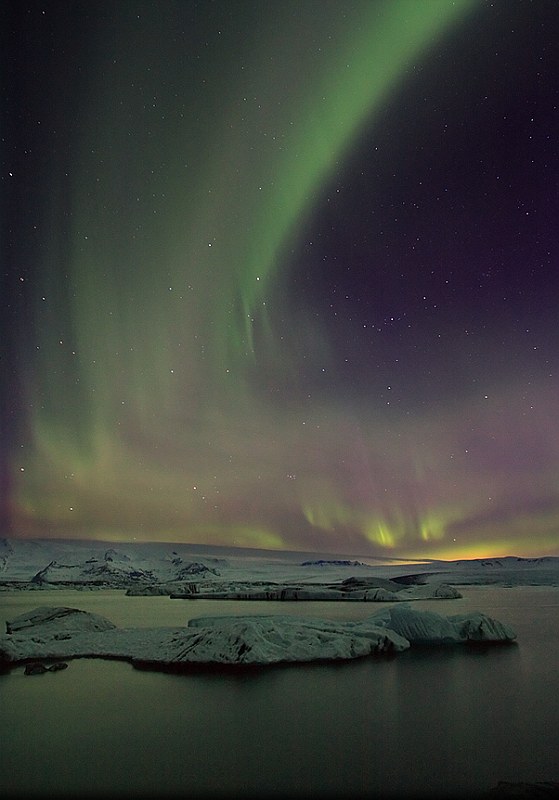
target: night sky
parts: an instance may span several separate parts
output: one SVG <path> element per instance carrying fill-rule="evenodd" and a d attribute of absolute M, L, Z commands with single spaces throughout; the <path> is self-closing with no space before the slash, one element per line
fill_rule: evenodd
<path fill-rule="evenodd" d="M 207 0 L 4 2 L 0 48 L 2 67 L 0 290 L 1 536 L 167 541 L 406 558 L 559 555 L 559 224 L 559 4 L 554 0 Z"/>

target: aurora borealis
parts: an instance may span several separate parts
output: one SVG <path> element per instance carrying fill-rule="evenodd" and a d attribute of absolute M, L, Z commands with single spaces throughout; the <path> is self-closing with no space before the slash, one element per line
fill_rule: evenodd
<path fill-rule="evenodd" d="M 8 4 L 3 12 L 2 271 L 2 536 L 154 540 L 413 558 L 559 554 L 558 254 L 559 10 L 554 0 L 390 0 L 347 0 L 98 2 Z"/>

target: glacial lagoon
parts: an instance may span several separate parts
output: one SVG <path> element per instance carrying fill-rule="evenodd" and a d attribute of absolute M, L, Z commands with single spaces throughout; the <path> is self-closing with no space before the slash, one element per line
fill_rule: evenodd
<path fill-rule="evenodd" d="M 449 615 L 477 609 L 514 627 L 518 638 L 514 646 L 467 649 L 443 648 L 401 653 L 396 658 L 361 659 L 349 662 L 264 668 L 248 672 L 214 672 L 179 675 L 139 670 L 124 662 L 90 659 L 71 660 L 65 671 L 25 677 L 22 665 L 0 675 L 0 712 L 3 732 L 0 753 L 0 795 L 44 796 L 245 796 L 445 796 L 481 794 L 501 781 L 557 780 L 559 697 L 559 587 L 466 587 L 458 600 L 417 601 L 417 606 Z M 105 616 L 119 626 L 181 625 L 192 617 L 223 614 L 292 614 L 334 619 L 358 619 L 372 614 L 371 604 L 173 600 L 167 597 L 126 597 L 123 591 L 45 591 L 0 592 L 0 624 L 39 605 L 66 605 Z"/>

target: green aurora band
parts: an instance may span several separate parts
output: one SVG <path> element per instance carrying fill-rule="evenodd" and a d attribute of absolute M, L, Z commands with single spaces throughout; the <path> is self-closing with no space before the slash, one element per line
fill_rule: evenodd
<path fill-rule="evenodd" d="M 46 223 L 50 232 L 37 285 L 36 312 L 39 349 L 27 388 L 32 417 L 31 436 L 15 469 L 18 490 L 17 528 L 21 535 L 84 536 L 105 539 L 164 539 L 277 548 L 418 554 L 427 546 L 450 550 L 446 529 L 472 513 L 477 499 L 456 489 L 456 475 L 438 479 L 438 491 L 427 490 L 441 454 L 421 445 L 430 434 L 445 449 L 444 421 L 425 418 L 420 428 L 403 423 L 387 430 L 382 418 L 347 419 L 342 405 L 308 402 L 298 409 L 284 408 L 254 391 L 254 375 L 260 371 L 294 381 L 303 358 L 328 365 L 328 337 L 311 319 L 300 316 L 287 324 L 283 280 L 289 268 L 289 253 L 337 166 L 345 160 L 353 142 L 417 62 L 478 4 L 469 0 L 393 0 L 385 3 L 353 2 L 342 17 L 336 2 L 267 4 L 261 19 L 250 18 L 245 4 L 237 5 L 239 18 L 211 47 L 212 58 L 194 57 L 176 41 L 174 14 L 162 15 L 157 4 L 144 3 L 137 20 L 129 4 L 116 4 L 106 22 L 91 33 L 88 75 L 81 82 L 69 167 L 60 162 L 52 167 Z M 553 522 L 539 519 L 543 546 Z"/>

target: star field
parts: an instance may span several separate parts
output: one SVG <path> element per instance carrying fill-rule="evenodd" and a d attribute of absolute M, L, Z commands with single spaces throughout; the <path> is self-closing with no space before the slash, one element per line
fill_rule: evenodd
<path fill-rule="evenodd" d="M 557 554 L 559 527 L 559 446 L 557 354 L 558 245 L 559 11 L 553 0 L 437 0 L 257 2 L 132 2 L 123 3 L 8 3 L 3 13 L 1 380 L 1 517 L 4 536 L 178 541 L 405 558 Z"/>

